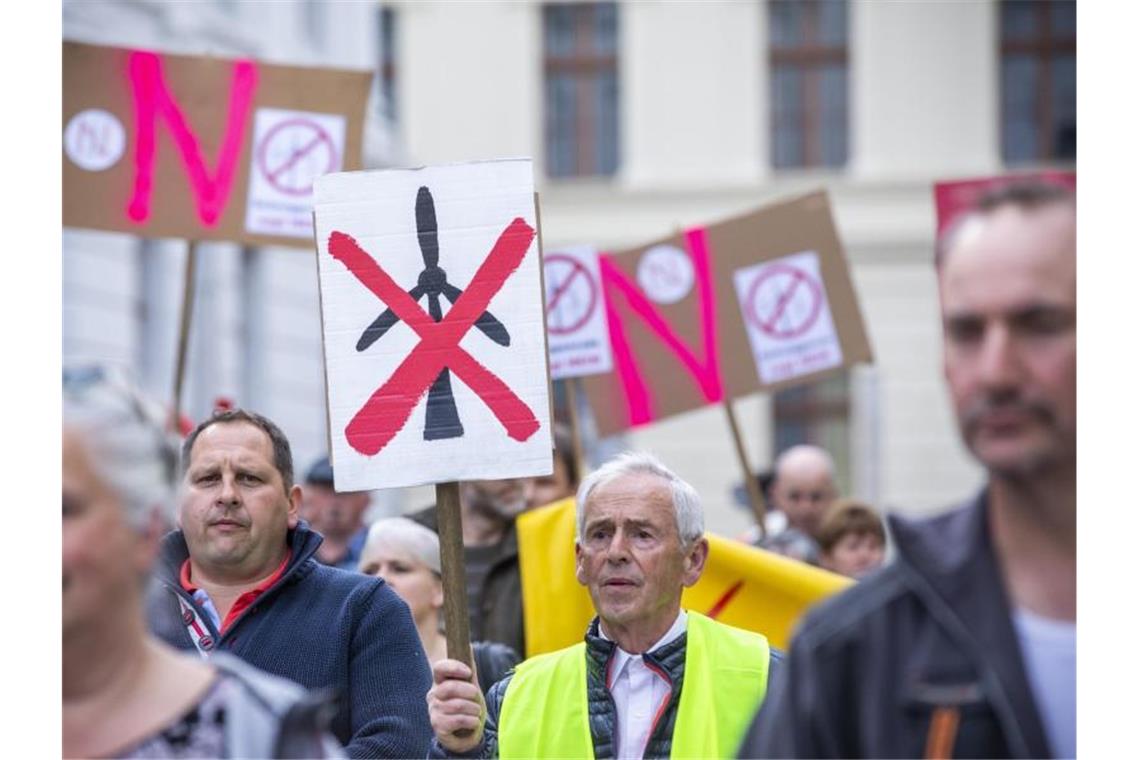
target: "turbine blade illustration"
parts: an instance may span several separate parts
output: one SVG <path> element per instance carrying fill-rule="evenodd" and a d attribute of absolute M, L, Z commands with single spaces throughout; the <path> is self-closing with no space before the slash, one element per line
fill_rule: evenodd
<path fill-rule="evenodd" d="M 510 336 L 505 326 L 488 311 L 484 311 L 476 321 L 474 326 L 499 345 L 510 346 Z M 443 283 L 443 295 L 453 304 L 462 295 L 462 291 L 449 283 Z"/>
<path fill-rule="evenodd" d="M 364 330 L 356 345 L 356 350 L 360 352 L 364 351 L 387 332 L 392 326 L 398 322 L 399 318 L 391 309 L 387 309 Z M 413 299 L 418 301 L 423 295 L 422 287 L 417 286 L 408 293 Z"/>
<path fill-rule="evenodd" d="M 438 229 L 433 198 L 429 189 L 425 186 L 421 186 L 418 191 L 415 208 L 416 224 L 418 237 L 425 268 L 430 269 L 437 267 L 439 258 Z"/>

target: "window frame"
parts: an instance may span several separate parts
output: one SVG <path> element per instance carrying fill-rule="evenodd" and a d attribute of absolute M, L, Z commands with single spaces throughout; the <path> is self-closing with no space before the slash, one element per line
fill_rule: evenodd
<path fill-rule="evenodd" d="M 563 2 L 543 4 L 541 8 L 541 30 L 543 71 L 543 145 L 546 174 L 549 178 L 558 180 L 613 177 L 619 170 L 621 158 L 619 52 L 620 4 L 616 2 Z M 574 85 L 574 105 L 575 115 L 572 142 L 574 146 L 574 166 L 571 172 L 554 174 L 551 150 L 553 127 L 549 106 L 549 88 L 554 75 L 569 75 Z M 618 84 L 619 95 L 615 97 L 615 159 L 613 167 L 607 170 L 601 167 L 600 136 L 595 128 L 598 118 L 596 103 L 597 87 L 595 76 L 611 72 Z M 572 14 L 574 47 L 570 54 L 552 54 L 547 45 L 549 14 L 555 8 L 568 10 Z M 603 5 L 613 6 L 615 42 L 613 52 L 595 50 L 593 31 L 598 10 Z"/>
<path fill-rule="evenodd" d="M 823 43 L 821 31 L 822 3 L 841 0 L 787 0 L 786 5 L 797 5 L 801 10 L 799 35 L 802 41 L 793 46 L 778 44 L 773 40 L 775 2 L 766 2 L 768 38 L 768 99 L 770 132 L 768 150 L 770 166 L 779 171 L 802 169 L 823 169 L 838 170 L 846 168 L 850 160 L 850 15 L 844 17 L 843 41 L 839 43 Z M 802 146 L 802 159 L 796 164 L 780 164 L 776 153 L 779 130 L 779 115 L 774 107 L 776 72 L 781 69 L 796 71 L 800 74 L 799 88 L 801 124 L 799 134 Z M 826 163 L 823 155 L 824 135 L 823 103 L 821 95 L 823 70 L 832 66 L 841 66 L 844 73 L 844 92 L 843 159 L 838 163 Z"/>

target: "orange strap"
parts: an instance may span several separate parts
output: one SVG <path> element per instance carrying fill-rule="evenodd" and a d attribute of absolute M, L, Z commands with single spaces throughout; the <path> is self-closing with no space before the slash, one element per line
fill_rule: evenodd
<path fill-rule="evenodd" d="M 929 730 L 924 757 L 928 760 L 941 760 L 951 758 L 958 728 L 960 714 L 957 707 L 939 707 L 933 713 Z"/>

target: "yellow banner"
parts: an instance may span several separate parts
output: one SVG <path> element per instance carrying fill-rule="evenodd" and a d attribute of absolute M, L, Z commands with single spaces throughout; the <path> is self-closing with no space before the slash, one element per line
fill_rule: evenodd
<path fill-rule="evenodd" d="M 724 537 L 707 534 L 711 551 L 701 580 L 682 594 L 682 607 L 698 611 L 727 624 L 762 633 L 774 647 L 786 648 L 796 622 L 809 606 L 849 586 L 850 579 Z M 576 581 L 574 547 L 576 514 L 574 498 L 570 498 L 523 514 L 517 519 L 527 657 L 562 648 L 580 641 L 594 612 L 587 590 Z"/>

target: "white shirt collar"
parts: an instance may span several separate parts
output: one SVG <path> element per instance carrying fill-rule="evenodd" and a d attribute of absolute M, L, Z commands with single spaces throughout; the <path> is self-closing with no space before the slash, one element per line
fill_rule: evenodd
<path fill-rule="evenodd" d="M 677 639 L 686 631 L 687 621 L 687 615 L 682 608 L 670 629 L 645 651 L 653 651 Z M 640 658 L 642 655 L 628 653 L 619 646 L 615 646 L 614 660 L 611 665 L 611 678 L 616 678 L 624 668 L 627 662 L 635 658 Z M 599 620 L 598 632 L 601 638 L 608 641 L 614 640 L 604 632 L 603 623 Z"/>

